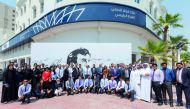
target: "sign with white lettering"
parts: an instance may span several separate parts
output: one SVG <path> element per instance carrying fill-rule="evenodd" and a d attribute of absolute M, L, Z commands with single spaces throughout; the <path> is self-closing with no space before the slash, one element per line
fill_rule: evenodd
<path fill-rule="evenodd" d="M 101 21 L 114 22 L 118 22 L 130 24 L 146 28 L 146 14 L 143 12 L 137 9 L 128 6 L 115 4 L 103 3 L 82 3 L 84 4 L 69 5 L 71 6 L 62 7 L 50 12 L 46 15 L 30 26 L 22 32 L 10 40 L 9 47 L 11 47 L 40 33 L 56 26 L 65 24 L 78 22 L 93 21 Z"/>

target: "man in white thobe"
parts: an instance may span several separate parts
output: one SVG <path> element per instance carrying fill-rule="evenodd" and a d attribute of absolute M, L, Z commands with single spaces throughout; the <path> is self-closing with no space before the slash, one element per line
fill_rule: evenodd
<path fill-rule="evenodd" d="M 150 94 L 151 96 L 151 79 L 149 75 L 150 75 L 151 69 L 150 69 L 148 64 L 146 62 L 145 64 L 144 62 L 143 67 L 141 74 L 141 99 L 146 101 L 150 102 L 151 98 Z"/>

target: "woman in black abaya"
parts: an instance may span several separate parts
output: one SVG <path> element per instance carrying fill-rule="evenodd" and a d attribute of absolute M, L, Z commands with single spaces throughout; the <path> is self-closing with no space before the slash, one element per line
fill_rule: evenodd
<path fill-rule="evenodd" d="M 3 76 L 3 81 L 2 92 L 1 103 L 7 103 L 13 100 L 17 100 L 18 97 L 17 92 L 18 92 L 17 90 L 17 86 L 16 82 L 17 84 L 16 75 L 16 71 L 13 67 L 13 65 L 9 64 L 11 65 L 8 65 L 7 69 L 4 71 Z"/>

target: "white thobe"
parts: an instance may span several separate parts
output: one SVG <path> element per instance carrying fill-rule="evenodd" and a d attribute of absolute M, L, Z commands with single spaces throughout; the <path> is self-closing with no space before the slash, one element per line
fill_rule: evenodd
<path fill-rule="evenodd" d="M 142 70 L 142 72 L 141 76 L 142 74 L 141 79 L 141 99 L 146 101 L 150 102 L 151 98 L 151 95 L 150 97 L 151 93 L 151 80 L 150 76 L 144 76 L 146 75 L 144 74 L 149 74 L 150 75 L 151 70 L 149 69 L 151 68 L 147 68 Z"/>

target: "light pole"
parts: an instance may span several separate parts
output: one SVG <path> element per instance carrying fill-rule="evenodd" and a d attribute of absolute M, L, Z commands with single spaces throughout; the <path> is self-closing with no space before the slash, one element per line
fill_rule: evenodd
<path fill-rule="evenodd" d="M 179 42 L 176 46 L 177 50 L 177 62 L 180 62 L 181 60 L 181 55 L 180 57 L 182 49 L 182 47 L 187 43 L 183 42 Z"/>

